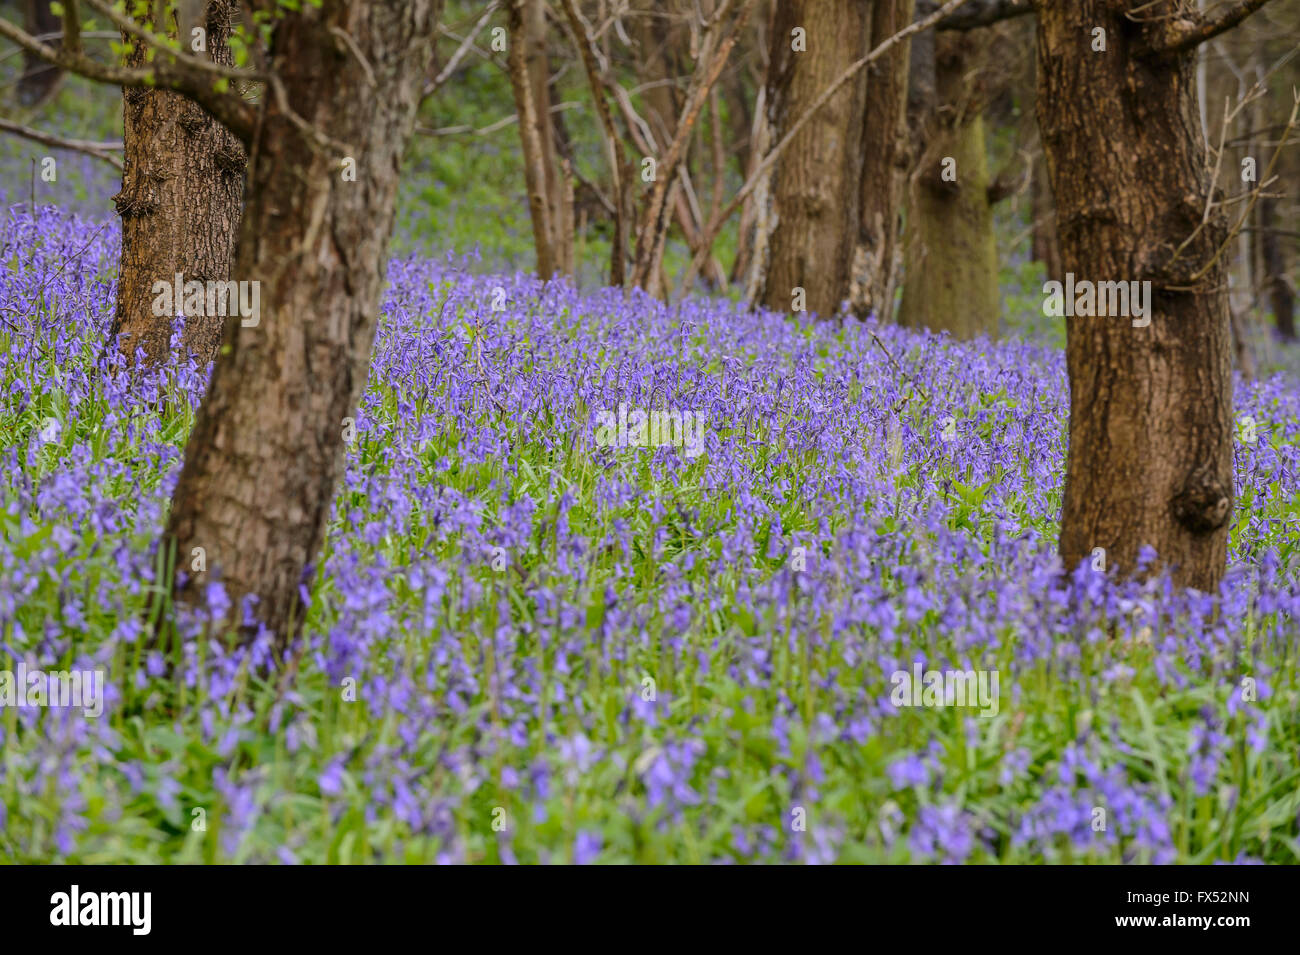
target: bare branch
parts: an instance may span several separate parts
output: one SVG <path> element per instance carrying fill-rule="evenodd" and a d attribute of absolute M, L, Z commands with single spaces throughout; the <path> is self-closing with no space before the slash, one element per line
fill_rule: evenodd
<path fill-rule="evenodd" d="M 476 128 L 470 125 L 460 125 L 435 128 L 416 125 L 415 132 L 421 135 L 436 137 L 458 135 L 484 136 L 501 130 L 519 121 L 518 113 L 512 113 L 483 127 Z M 569 110 L 584 108 L 584 104 L 574 101 L 567 101 L 550 106 L 549 113 L 553 115 Z"/>
<path fill-rule="evenodd" d="M 642 217 L 635 253 L 633 284 L 648 289 L 653 272 L 659 266 L 665 234 L 664 221 L 668 191 L 675 183 L 677 168 L 685 153 L 692 129 L 709 93 L 722 70 L 755 4 L 755 0 L 746 0 L 723 37 L 715 37 L 714 30 L 732 4 L 732 0 L 723 0 L 711 22 L 714 26 L 705 33 L 699 63 L 692 77 L 673 142 L 658 163 L 658 174 Z M 699 253 L 704 254 L 709 250 L 702 246 Z M 708 236 L 701 235 L 701 243 Z M 953 0 L 958 4 L 966 0 Z"/>
<path fill-rule="evenodd" d="M 1012 18 L 1032 14 L 1033 10 L 1032 0 L 977 0 L 937 22 L 935 29 L 941 31 L 964 31 L 991 25 Z M 934 0 L 927 0 L 918 6 L 918 13 L 939 6 Z"/>
<path fill-rule="evenodd" d="M 791 141 L 831 98 L 861 70 L 907 38 L 940 22 L 965 4 L 969 0 L 950 0 L 945 5 L 931 14 L 916 21 L 882 42 L 863 57 L 853 63 L 828 86 L 790 128 L 762 160 L 739 191 L 715 219 L 709 223 L 701 239 L 700 248 L 691 263 L 691 275 L 697 274 L 715 242 L 723 224 L 756 188 Z"/>
<path fill-rule="evenodd" d="M 601 79 L 594 38 L 588 25 L 577 9 L 574 0 L 562 0 L 564 10 L 581 56 L 606 140 L 607 155 L 611 170 L 614 207 L 614 235 L 611 252 L 610 284 L 622 287 L 625 279 L 624 255 L 628 229 L 624 175 L 628 168 L 622 142 L 617 133 Z"/>
<path fill-rule="evenodd" d="M 0 118 L 0 130 L 52 147 L 78 152 L 94 157 L 112 165 L 121 171 L 124 163 L 111 153 L 115 151 L 120 151 L 124 148 L 122 142 L 97 142 L 69 139 L 47 133 Z"/>
<path fill-rule="evenodd" d="M 1253 233 L 1266 233 L 1287 238 L 1300 240 L 1300 232 L 1273 228 L 1266 228 L 1260 227 L 1248 226 L 1241 229 L 1242 232 Z"/>
<path fill-rule="evenodd" d="M 146 45 L 180 63 L 195 70 L 208 73 L 220 78 L 244 80 L 256 80 L 261 78 L 244 69 L 218 63 L 212 60 L 183 53 L 164 36 L 150 31 L 102 0 L 85 0 L 90 7 L 106 16 L 125 33 L 135 37 Z"/>
<path fill-rule="evenodd" d="M 331 25 L 328 30 L 332 35 L 341 40 L 346 48 L 353 54 L 363 69 L 368 84 L 372 89 L 377 87 L 375 75 L 368 61 L 352 36 L 341 28 L 335 25 Z"/>
<path fill-rule="evenodd" d="M 473 42 L 473 37 L 463 37 L 451 30 L 440 24 L 437 29 L 438 34 L 460 43 L 468 44 L 465 51 L 473 53 L 481 59 L 496 66 L 504 72 L 507 70 L 503 60 L 492 52 L 485 50 Z"/>
<path fill-rule="evenodd" d="M 1032 178 L 1032 158 L 1028 151 L 1020 149 L 1016 158 L 1009 161 L 1003 169 L 999 171 L 987 188 L 986 193 L 987 200 L 990 205 L 995 205 L 1014 195 L 1022 194 L 1030 186 Z"/>
<path fill-rule="evenodd" d="M 1171 25 L 1166 35 L 1153 52 L 1173 54 L 1186 52 L 1236 26 L 1271 0 L 1237 0 L 1239 1 L 1212 13 L 1201 13 L 1191 12 L 1181 17 Z"/>
<path fill-rule="evenodd" d="M 80 24 L 80 16 L 78 0 L 64 0 L 63 23 L 63 33 L 67 38 L 63 45 L 72 53 L 79 53 L 81 49 Z"/>
<path fill-rule="evenodd" d="M 84 31 L 80 33 L 80 40 L 92 39 L 113 40 L 120 40 L 121 36 L 120 31 Z M 43 43 L 52 40 L 61 40 L 64 34 L 61 30 L 36 35 L 32 38 Z M 19 55 L 24 51 L 20 48 L 16 48 L 0 55 L 0 62 Z"/>
<path fill-rule="evenodd" d="M 216 90 L 211 75 L 178 58 L 144 68 L 132 68 L 97 62 L 81 52 L 53 48 L 37 40 L 7 19 L 0 17 L 0 35 L 48 63 L 67 71 L 101 83 L 134 88 L 161 88 L 181 93 L 194 100 L 246 144 L 250 141 L 256 118 L 256 110 L 237 93 Z M 240 73 L 243 79 L 260 79 L 254 74 Z"/>
<path fill-rule="evenodd" d="M 497 0 L 492 0 L 450 58 L 445 66 L 431 82 L 426 84 L 421 97 L 426 98 L 434 93 L 448 81 L 464 58 L 474 46 L 474 41 L 483 29 L 498 6 Z"/>
<path fill-rule="evenodd" d="M 330 136 L 293 110 L 289 103 L 283 81 L 277 73 L 271 72 L 266 75 L 267 85 L 275 98 L 277 108 L 308 140 L 314 148 L 340 155 L 347 155 L 355 152 L 352 146 Z"/>
<path fill-rule="evenodd" d="M 1208 274 L 1232 241 L 1249 220 L 1251 214 L 1264 188 L 1272 182 L 1275 167 L 1282 153 L 1282 149 L 1275 149 L 1268 165 L 1263 174 L 1263 182 L 1252 192 L 1250 200 L 1241 216 L 1213 257 L 1191 278 L 1189 285 L 1193 285 Z M 1300 89 L 1293 92 L 1294 105 L 1287 121 L 1285 138 L 1300 120 Z"/>

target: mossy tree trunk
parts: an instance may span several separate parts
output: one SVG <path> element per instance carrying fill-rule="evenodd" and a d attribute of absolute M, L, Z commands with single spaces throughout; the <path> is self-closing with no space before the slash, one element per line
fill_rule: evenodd
<path fill-rule="evenodd" d="M 939 33 L 934 42 L 932 100 L 925 94 L 913 102 L 914 127 L 924 130 L 921 156 L 908 189 L 904 257 L 904 281 L 898 323 L 910 327 L 944 331 L 963 339 L 996 334 L 1000 309 L 997 256 L 981 92 L 972 84 L 972 75 L 979 70 L 980 31 Z M 919 82 L 922 89 L 929 90 L 929 83 Z"/>

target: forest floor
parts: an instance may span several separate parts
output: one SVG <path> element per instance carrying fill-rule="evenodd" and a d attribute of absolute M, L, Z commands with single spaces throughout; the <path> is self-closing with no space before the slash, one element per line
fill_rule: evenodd
<path fill-rule="evenodd" d="M 189 361 L 134 382 L 100 356 L 114 297 L 117 225 L 10 206 L 0 222 L 0 669 L 100 671 L 108 685 L 102 708 L 0 707 L 0 858 L 19 861 L 1180 862 L 1300 861 L 1300 532 L 1300 391 L 1286 374 L 1237 383 L 1237 496 L 1228 578 L 1218 596 L 1117 581 L 1099 565 L 1064 574 L 1054 551 L 1064 463 L 1066 379 L 1060 350 L 1016 341 L 962 343 L 882 325 L 801 323 L 698 297 L 676 306 L 513 275 L 480 275 L 456 259 L 394 259 L 370 379 L 355 421 L 343 422 L 349 457 L 285 691 L 263 678 L 267 644 L 234 651 L 200 618 L 167 658 L 143 639 L 141 618 L 163 597 L 154 550 L 205 378 Z M 637 447 L 639 412 L 679 413 L 700 443 L 652 433 Z M 936 698 L 911 682 L 970 673 L 982 699 Z M 226 599 L 215 578 L 207 590 L 215 613 Z"/>

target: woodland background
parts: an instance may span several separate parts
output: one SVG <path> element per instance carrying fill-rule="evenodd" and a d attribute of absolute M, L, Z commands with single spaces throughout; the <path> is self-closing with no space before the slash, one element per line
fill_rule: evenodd
<path fill-rule="evenodd" d="M 0 367 L 0 667 L 103 669 L 111 690 L 103 720 L 61 709 L 0 711 L 0 858 L 19 861 L 282 862 L 1294 862 L 1300 858 L 1300 504 L 1300 354 L 1294 329 L 1300 254 L 1300 0 L 1131 4 L 1113 0 L 745 0 L 235 3 L 194 4 L 2 3 Z M 707 413 L 706 453 L 592 447 L 593 420 L 621 403 Z M 152 314 L 152 284 L 176 274 L 263 282 L 261 326 L 195 316 L 175 325 Z M 1046 317 L 1043 285 L 1069 271 L 1093 281 L 1154 281 L 1153 326 Z M 1001 675 L 998 715 L 894 702 L 891 677 L 914 667 Z M 205 24 L 203 64 L 147 35 L 161 21 L 174 38 Z M 84 31 L 78 48 L 57 45 L 69 23 Z"/>

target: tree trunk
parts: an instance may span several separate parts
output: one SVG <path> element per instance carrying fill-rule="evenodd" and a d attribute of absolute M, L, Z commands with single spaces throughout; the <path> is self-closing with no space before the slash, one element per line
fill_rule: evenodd
<path fill-rule="evenodd" d="M 1259 227 L 1259 249 L 1263 282 L 1278 334 L 1284 341 L 1294 341 L 1296 337 L 1295 322 L 1295 294 L 1289 282 L 1285 253 L 1276 231 L 1277 226 L 1276 199 L 1268 195 L 1261 195 L 1257 207 Z"/>
<path fill-rule="evenodd" d="M 744 297 L 747 302 L 759 302 L 761 297 L 770 259 L 770 239 L 773 233 L 773 203 L 771 198 L 774 176 L 770 168 L 761 174 L 751 195 L 745 200 L 738 228 L 749 238 L 745 250 Z M 766 104 L 766 87 L 759 92 L 754 128 L 753 168 L 747 172 L 744 181 L 748 181 L 757 173 L 763 158 L 773 146 L 773 132 Z"/>
<path fill-rule="evenodd" d="M 694 65 L 675 126 L 674 137 L 653 165 L 655 172 L 649 192 L 643 203 L 638 219 L 630 282 L 653 296 L 665 295 L 667 287 L 663 273 L 663 257 L 668 232 L 685 173 L 682 165 L 687 161 L 692 132 L 713 88 L 742 32 L 758 0 L 741 0 L 729 19 L 720 15 L 732 4 L 723 5 L 702 27 L 692 45 L 695 49 Z"/>
<path fill-rule="evenodd" d="M 736 284 L 745 282 L 754 258 L 756 197 L 758 189 L 742 203 L 737 228 L 737 245 L 729 276 L 731 283 Z M 748 161 L 742 169 L 740 180 L 745 183 L 753 176 L 761 160 L 760 148 L 768 148 L 769 138 L 764 128 L 766 123 L 766 111 L 764 107 L 764 93 L 761 89 L 756 96 L 757 108 L 751 118 L 753 125 L 746 137 Z"/>
<path fill-rule="evenodd" d="M 909 157 L 904 141 L 906 126 L 906 106 L 911 42 L 904 40 L 869 68 L 863 126 L 864 143 L 859 222 L 851 298 L 855 313 L 863 317 L 873 312 L 886 321 L 892 320 L 894 294 L 900 250 L 902 201 Z M 903 29 L 913 20 L 915 0 L 876 0 L 872 14 L 871 43 L 874 47 Z"/>
<path fill-rule="evenodd" d="M 206 398 L 189 441 L 166 532 L 181 570 L 190 571 L 193 548 L 204 547 L 208 572 L 193 574 L 177 590 L 178 599 L 196 604 L 209 578 L 220 578 L 237 609 L 246 595 L 258 598 L 253 613 L 285 644 L 301 617 L 300 586 L 310 586 L 310 563 L 319 551 L 344 461 L 344 419 L 353 415 L 368 374 L 402 155 L 409 141 L 432 46 L 438 3 L 434 0 L 406 0 L 402 3 L 323 0 L 319 8 L 279 20 L 271 36 L 271 66 L 283 80 L 288 106 L 339 145 L 322 146 L 268 97 L 249 178 L 248 200 L 239 235 L 235 275 L 261 283 L 261 316 L 257 326 L 228 323 Z"/>
<path fill-rule="evenodd" d="M 768 142 L 764 83 L 767 69 L 766 54 L 770 47 L 767 37 L 770 16 L 757 16 L 747 43 L 756 53 L 747 70 L 734 71 L 725 87 L 726 110 L 730 123 L 728 143 L 738 177 L 742 183 L 750 179 L 762 158 Z M 729 282 L 749 286 L 751 265 L 754 258 L 756 196 L 752 193 L 741 206 L 737 228 L 736 252 L 729 273 Z M 752 78 L 756 89 L 751 93 L 747 78 Z"/>
<path fill-rule="evenodd" d="M 634 122 L 628 125 L 644 155 L 662 157 L 676 133 L 684 101 L 679 87 L 689 63 L 685 53 L 690 49 L 691 38 L 687 23 L 694 13 L 685 9 L 680 1 L 644 0 L 638 12 L 636 35 L 640 51 L 636 67 L 644 108 L 642 115 L 652 138 L 645 141 Z M 682 160 L 679 172 L 680 179 L 673 192 L 672 211 L 686 245 L 693 254 L 697 251 L 704 223 L 701 210 L 692 206 L 686 190 L 692 179 L 692 153 L 689 147 Z M 715 289 L 726 285 L 726 276 L 717 260 L 711 257 L 705 265 L 703 274 Z M 707 15 L 712 13 L 712 4 L 703 7 Z"/>
<path fill-rule="evenodd" d="M 23 60 L 23 71 L 18 82 L 18 99 L 25 109 L 34 109 L 52 97 L 57 90 L 63 71 L 25 50 Z M 62 28 L 61 18 L 51 10 L 50 0 L 23 0 L 24 29 L 31 35 L 41 37 L 60 32 Z M 52 45 L 58 45 L 57 41 L 50 41 Z"/>
<path fill-rule="evenodd" d="M 1256 365 L 1247 332 L 1246 323 L 1243 313 L 1233 308 L 1229 300 L 1230 326 L 1235 366 L 1246 380 L 1250 381 L 1256 378 Z"/>
<path fill-rule="evenodd" d="M 572 276 L 574 272 L 573 184 L 569 164 L 561 158 L 556 116 L 552 115 L 551 71 L 547 40 L 546 4 L 540 0 L 527 0 L 525 25 L 526 61 L 527 74 L 536 107 L 538 131 L 542 153 L 542 163 L 545 174 L 545 189 L 551 227 L 556 270 L 560 275 Z"/>
<path fill-rule="evenodd" d="M 1038 113 L 1056 203 L 1063 269 L 1078 281 L 1151 282 L 1149 325 L 1136 328 L 1128 317 L 1067 318 L 1067 361 L 1070 385 L 1069 449 L 1059 548 L 1069 571 L 1100 547 L 1109 565 L 1127 576 L 1137 571 L 1140 551 L 1149 546 L 1159 553 L 1156 566 L 1172 566 L 1175 583 L 1214 590 L 1223 575 L 1233 495 L 1231 344 L 1223 258 L 1216 258 L 1227 236 L 1219 214 L 1186 245 L 1206 209 L 1208 168 L 1195 94 L 1195 55 L 1156 52 L 1171 19 L 1129 20 L 1130 0 L 1038 0 Z M 1106 52 L 1093 51 L 1097 28 L 1105 30 Z"/>
<path fill-rule="evenodd" d="M 723 88 L 725 107 L 728 121 L 727 128 L 728 149 L 735 166 L 735 172 L 742 182 L 746 180 L 752 168 L 754 115 L 751 105 L 757 94 L 746 85 L 746 73 L 738 69 L 727 77 Z"/>
<path fill-rule="evenodd" d="M 611 198 L 614 208 L 610 252 L 610 286 L 623 287 L 626 280 L 626 250 L 633 214 L 632 210 L 631 167 L 627 160 L 624 147 L 615 127 L 594 47 L 594 41 L 576 6 L 576 0 L 563 0 L 563 7 L 573 39 L 578 48 L 600 123 L 611 176 Z"/>
<path fill-rule="evenodd" d="M 1229 268 L 1229 305 L 1236 355 L 1241 356 L 1244 338 L 1238 333 L 1248 316 L 1252 318 L 1262 309 L 1268 291 L 1263 286 L 1264 271 L 1261 267 L 1261 247 L 1257 232 L 1243 228 L 1238 232 L 1236 241 L 1238 258 Z M 1240 179 L 1241 159 L 1260 156 L 1265 139 L 1260 136 L 1261 126 L 1266 122 L 1263 104 L 1257 99 L 1246 99 L 1239 118 L 1239 128 L 1244 131 L 1239 147 L 1239 155 L 1224 158 L 1231 161 L 1226 187 L 1235 192 Z M 1263 66 L 1257 53 L 1253 50 L 1247 53 L 1245 65 L 1235 90 L 1225 91 L 1224 101 L 1239 102 L 1250 92 L 1244 78 L 1254 75 L 1266 84 Z M 1257 203 L 1247 214 L 1248 223 L 1258 224 L 1261 211 Z M 1254 189 L 1258 183 L 1243 183 L 1243 187 Z"/>
<path fill-rule="evenodd" d="M 680 0 L 638 0 L 636 5 L 635 36 L 640 51 L 636 59 L 636 71 L 643 90 L 640 96 L 645 105 L 643 115 L 661 151 L 675 134 L 677 119 L 681 109 L 681 98 L 677 83 L 686 63 L 685 55 L 688 50 L 689 36 L 684 24 L 689 14 L 681 8 Z"/>
<path fill-rule="evenodd" d="M 553 132 L 549 112 L 549 95 L 546 74 L 544 27 L 544 6 L 537 0 L 511 0 L 508 11 L 509 35 L 508 67 L 518 116 L 526 185 L 539 277 L 546 280 L 562 270 L 564 255 L 556 187 L 558 174 L 554 167 L 556 159 Z"/>
<path fill-rule="evenodd" d="M 239 222 L 246 164 L 244 149 L 236 138 L 198 105 L 176 92 L 127 88 L 124 92 L 124 167 L 122 187 L 113 200 L 122 222 L 122 243 L 116 309 L 111 330 L 119 348 L 130 358 L 143 348 L 145 364 L 154 367 L 168 360 L 172 324 L 181 307 L 175 300 L 169 314 L 155 315 L 155 281 L 173 286 L 178 273 L 185 283 L 229 280 Z M 221 64 L 234 64 L 229 42 L 235 0 L 214 0 L 206 5 L 206 55 Z M 182 346 L 204 366 L 215 357 L 225 319 L 217 315 L 186 315 Z M 135 67 L 145 64 L 145 45 L 135 42 L 127 62 Z M 174 20 L 163 29 L 176 37 Z M 185 49 L 190 51 L 190 37 L 185 36 Z"/>
<path fill-rule="evenodd" d="M 767 266 L 759 299 L 769 309 L 790 312 L 796 289 L 803 289 L 805 310 L 827 319 L 835 316 L 849 293 L 857 226 L 863 159 L 862 145 L 866 71 L 841 88 L 791 142 L 776 165 L 771 188 L 770 235 L 766 244 Z M 871 0 L 791 0 L 778 4 L 773 22 L 767 91 L 767 104 L 774 142 L 847 67 L 870 51 Z M 806 51 L 793 50 L 793 29 L 806 30 Z"/>
<path fill-rule="evenodd" d="M 1045 158 L 1039 155 L 1034 158 L 1031 175 L 1032 259 L 1044 265 L 1047 280 L 1063 281 L 1059 243 L 1056 230 L 1056 218 Z"/>
<path fill-rule="evenodd" d="M 1000 307 L 997 254 L 984 127 L 982 94 L 971 79 L 980 69 L 980 30 L 960 33 L 940 32 L 934 44 L 934 104 L 925 122 L 925 146 L 909 192 L 903 292 L 898 323 L 908 327 L 944 331 L 963 339 L 996 334 Z"/>

